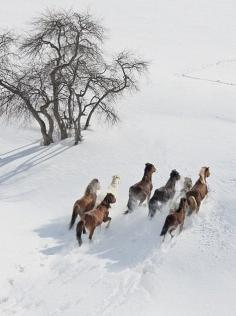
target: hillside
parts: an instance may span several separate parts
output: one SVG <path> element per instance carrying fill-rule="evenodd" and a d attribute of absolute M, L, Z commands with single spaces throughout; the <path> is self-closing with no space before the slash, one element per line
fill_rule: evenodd
<path fill-rule="evenodd" d="M 234 316 L 236 311 L 235 293 L 236 289 L 236 219 L 235 215 L 236 197 L 236 155 L 235 148 L 236 116 L 235 102 L 236 68 L 234 32 L 236 28 L 233 1 L 199 1 L 195 4 L 182 0 L 177 4 L 172 1 L 130 1 L 128 11 L 124 1 L 110 1 L 109 5 L 104 1 L 80 1 L 84 10 L 89 7 L 94 14 L 103 17 L 105 25 L 110 29 L 107 52 L 129 47 L 150 61 L 150 74 L 142 83 L 142 90 L 119 101 L 121 121 L 116 127 L 100 126 L 98 120 L 86 134 L 83 143 L 75 147 L 71 139 L 46 147 L 40 147 L 40 133 L 33 127 L 19 127 L 15 121 L 8 125 L 1 119 L 0 148 L 0 245 L 1 255 L 0 268 L 0 314 L 21 316 L 62 315 L 143 315 Z M 153 180 L 155 189 L 165 183 L 172 168 L 177 169 L 182 176 L 190 176 L 195 182 L 200 168 L 204 165 L 210 166 L 209 195 L 204 202 L 198 215 L 187 219 L 183 232 L 171 241 L 163 244 L 159 235 L 168 209 L 164 210 L 152 220 L 148 219 L 146 206 L 126 216 L 122 214 L 126 207 L 129 186 L 141 179 L 145 162 L 152 162 L 158 168 Z M 112 174 L 120 174 L 121 180 L 117 205 L 111 210 L 112 221 L 109 229 L 96 229 L 92 244 L 83 236 L 84 244 L 79 249 L 75 236 L 75 231 L 68 231 L 73 202 L 83 194 L 85 187 L 92 178 L 97 177 L 105 189 L 110 182 Z M 54 6 L 56 2 L 52 1 L 30 1 L 21 18 L 15 19 L 20 1 L 8 1 L 0 15 L 3 26 L 22 27 L 23 23 L 44 6 Z M 58 6 L 80 8 L 74 1 L 57 1 Z"/>

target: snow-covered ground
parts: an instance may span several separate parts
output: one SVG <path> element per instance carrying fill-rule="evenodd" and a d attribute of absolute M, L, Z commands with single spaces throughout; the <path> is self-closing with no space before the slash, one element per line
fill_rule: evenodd
<path fill-rule="evenodd" d="M 85 142 L 74 148 L 70 140 L 47 147 L 39 147 L 40 135 L 35 128 L 24 129 L 6 125 L 1 120 L 0 152 L 0 315 L 44 316 L 143 315 L 234 316 L 236 312 L 235 294 L 236 290 L 236 151 L 236 96 L 236 43 L 234 39 L 236 28 L 235 1 L 206 0 L 192 1 L 185 0 L 115 1 L 49 1 L 8 1 L 1 7 L 0 18 L 2 26 L 22 27 L 24 23 L 43 8 L 56 6 L 89 10 L 102 19 L 110 31 L 106 47 L 108 52 L 129 48 L 151 61 L 149 77 L 144 81 L 142 91 L 119 102 L 121 122 L 114 128 L 96 126 L 85 134 Z M 147 210 L 144 206 L 128 216 L 121 214 L 125 209 L 129 186 L 141 179 L 145 162 L 151 162 L 158 168 L 153 180 L 155 188 L 161 186 L 167 179 L 171 169 L 175 168 L 184 176 L 190 176 L 195 181 L 201 166 L 209 164 L 211 171 L 209 182 L 210 192 L 198 215 L 188 219 L 181 235 L 163 245 L 159 236 L 167 211 L 159 214 L 151 221 L 147 218 Z M 114 173 L 121 175 L 118 202 L 111 211 L 112 221 L 109 229 L 96 229 L 92 244 L 83 236 L 84 243 L 80 249 L 77 244 L 74 231 L 68 231 L 73 202 L 82 195 L 85 187 L 92 178 L 97 177 L 105 189 Z M 23 13 L 19 16 L 19 8 L 24 7 Z"/>

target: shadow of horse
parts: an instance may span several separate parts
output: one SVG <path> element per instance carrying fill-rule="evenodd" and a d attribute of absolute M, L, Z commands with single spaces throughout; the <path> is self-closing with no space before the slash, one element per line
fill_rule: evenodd
<path fill-rule="evenodd" d="M 131 213 L 129 217 L 122 217 L 123 214 L 112 221 L 109 229 L 102 228 L 100 232 L 98 231 L 94 238 L 94 240 L 88 249 L 87 253 L 94 255 L 107 261 L 106 266 L 108 270 L 112 272 L 119 271 L 137 266 L 140 264 L 161 246 L 161 240 L 159 236 L 159 232 L 161 228 L 162 220 L 159 218 L 164 216 L 161 213 L 157 221 L 151 221 L 147 215 L 147 210 L 140 206 L 135 213 Z"/>
<path fill-rule="evenodd" d="M 63 217 L 53 220 L 51 220 L 48 224 L 41 226 L 33 231 L 37 233 L 40 238 L 51 239 L 53 245 L 52 246 L 48 246 L 40 251 L 45 255 L 54 255 L 65 252 L 68 253 L 69 250 L 71 250 L 73 242 L 75 243 L 75 231 L 73 235 L 68 229 L 68 226 L 69 216 L 67 217 Z"/>
<path fill-rule="evenodd" d="M 53 245 L 41 250 L 44 255 L 67 255 L 72 251 L 78 251 L 78 255 L 82 253 L 102 259 L 106 264 L 106 269 L 112 272 L 121 271 L 125 269 L 134 267 L 140 264 L 161 246 L 160 230 L 166 214 L 159 214 L 157 221 L 148 219 L 147 210 L 140 206 L 135 213 L 130 214 L 128 218 L 120 214 L 113 218 L 111 225 L 107 230 L 103 225 L 95 231 L 93 241 L 90 243 L 86 235 L 83 236 L 83 246 L 79 248 L 76 238 L 75 230 L 69 231 L 67 224 L 70 216 L 54 220 L 47 224 L 42 226 L 35 230 L 40 238 L 44 238 L 51 239 Z"/>

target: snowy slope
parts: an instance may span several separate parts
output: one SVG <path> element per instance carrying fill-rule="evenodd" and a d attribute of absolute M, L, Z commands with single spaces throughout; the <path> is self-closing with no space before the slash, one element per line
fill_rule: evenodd
<path fill-rule="evenodd" d="M 235 293 L 236 289 L 236 219 L 235 215 L 236 199 L 236 167 L 235 134 L 236 130 L 235 87 L 225 83 L 236 83 L 235 69 L 236 65 L 234 33 L 236 29 L 235 11 L 236 7 L 233 1 L 200 1 L 192 3 L 186 0 L 177 1 L 130 1 L 127 9 L 127 1 L 79 1 L 24 1 L 26 8 L 20 17 L 17 12 L 20 1 L 7 1 L 0 15 L 2 25 L 22 27 L 23 23 L 43 7 L 57 5 L 63 7 L 90 8 L 93 13 L 103 17 L 105 25 L 110 28 L 110 39 L 107 43 L 107 51 L 113 51 L 129 47 L 151 61 L 150 74 L 144 82 L 142 91 L 120 102 L 121 123 L 113 128 L 96 126 L 85 134 L 85 142 L 74 148 L 70 140 L 45 148 L 39 146 L 40 134 L 33 128 L 24 129 L 6 125 L 1 120 L 0 147 L 0 303 L 0 315 L 40 316 L 109 315 L 177 315 L 199 316 L 236 315 Z M 166 180 L 171 169 L 175 168 L 184 176 L 191 176 L 194 181 L 201 166 L 209 165 L 212 171 L 209 180 L 210 192 L 198 215 L 187 220 L 183 233 L 171 242 L 163 245 L 159 236 L 166 215 L 167 209 L 150 221 L 145 206 L 125 217 L 122 213 L 125 209 L 129 186 L 141 178 L 145 162 L 152 162 L 158 168 L 153 180 L 155 187 L 162 185 Z M 90 244 L 85 236 L 82 247 L 78 248 L 74 231 L 67 231 L 73 203 L 83 192 L 86 185 L 93 177 L 98 177 L 105 189 L 114 173 L 121 176 L 118 203 L 111 211 L 112 221 L 110 229 L 95 230 L 94 241 Z"/>

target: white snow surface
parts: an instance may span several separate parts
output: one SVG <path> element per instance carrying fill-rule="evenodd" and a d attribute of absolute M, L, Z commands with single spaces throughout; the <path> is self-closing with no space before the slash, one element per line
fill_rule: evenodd
<path fill-rule="evenodd" d="M 5 1 L 0 12 L 1 26 L 20 29 L 26 27 L 24 23 L 44 8 L 72 8 L 84 11 L 88 9 L 110 29 L 106 45 L 107 53 L 128 48 L 150 61 L 150 74 L 142 82 L 142 90 L 118 102 L 122 122 L 112 128 L 93 122 L 92 128 L 84 134 L 84 142 L 75 147 L 71 139 L 46 147 L 40 147 L 40 134 L 35 127 L 17 127 L 16 122 L 9 126 L 1 119 L 0 153 L 0 315 L 41 316 L 145 315 L 236 316 L 236 145 L 236 78 L 235 1 L 209 0 L 190 1 L 186 0 L 74 1 Z M 160 232 L 168 210 L 168 206 L 152 220 L 148 219 L 145 205 L 126 217 L 122 214 L 126 207 L 129 186 L 141 179 L 145 162 L 152 162 L 158 169 L 153 178 L 154 188 L 162 186 L 167 179 L 171 170 L 176 168 L 182 176 L 189 176 L 195 181 L 201 166 L 210 166 L 209 193 L 198 214 L 187 219 L 183 232 L 171 241 L 161 243 Z M 117 204 L 111 210 L 112 221 L 109 229 L 102 228 L 95 231 L 93 243 L 89 243 L 87 237 L 83 235 L 83 244 L 79 249 L 75 236 L 75 230 L 69 231 L 68 226 L 74 201 L 82 195 L 87 184 L 97 176 L 105 190 L 115 173 L 121 176 Z"/>

